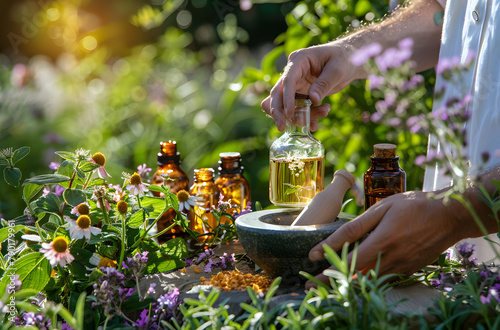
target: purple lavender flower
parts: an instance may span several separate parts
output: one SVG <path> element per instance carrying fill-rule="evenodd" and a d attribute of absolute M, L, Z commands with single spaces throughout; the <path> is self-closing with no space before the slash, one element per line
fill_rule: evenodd
<path fill-rule="evenodd" d="M 236 262 L 235 255 L 233 252 L 229 257 L 226 252 L 225 254 L 224 252 L 223 256 L 220 257 L 221 261 L 221 267 L 222 269 L 226 269 L 230 267 Z"/>
<path fill-rule="evenodd" d="M 206 265 L 205 264 L 205 269 L 203 270 L 207 273 L 210 273 L 212 271 L 212 267 L 214 266 L 216 267 L 218 266 L 217 263 L 214 262 L 213 259 L 209 259 Z"/>
<path fill-rule="evenodd" d="M 180 303 L 178 300 L 178 297 L 180 293 L 178 288 L 174 288 L 172 292 L 165 294 L 161 296 L 157 299 L 157 306 L 155 311 L 157 314 L 161 311 L 163 311 L 167 313 L 167 315 L 173 316 L 175 310 Z"/>
<path fill-rule="evenodd" d="M 398 47 L 401 49 L 407 50 L 411 50 L 413 48 L 414 42 L 412 38 L 405 38 L 400 41 L 399 40 Z"/>
<path fill-rule="evenodd" d="M 156 285 L 157 287 L 156 283 L 150 283 L 150 285 L 145 295 L 148 296 L 148 295 L 150 296 L 155 294 L 156 293 L 155 290 Z"/>
<path fill-rule="evenodd" d="M 424 164 L 426 160 L 426 156 L 422 155 L 420 155 L 416 157 L 414 163 L 416 164 L 414 165 L 420 166 Z"/>
<path fill-rule="evenodd" d="M 126 261 L 123 261 L 122 266 L 123 268 L 128 270 L 133 275 L 138 279 L 142 274 L 143 269 L 145 268 L 148 260 L 147 256 L 149 252 L 147 251 L 146 251 L 142 253 L 136 253 L 132 258 L 128 257 L 127 256 Z"/>
<path fill-rule="evenodd" d="M 66 189 L 62 186 L 58 185 L 56 185 L 54 190 L 54 194 L 58 196 L 61 196 L 63 192 Z"/>
<path fill-rule="evenodd" d="M 382 50 L 382 46 L 378 43 L 372 43 L 359 49 L 353 53 L 350 59 L 351 63 L 357 66 L 361 66 L 365 64 L 369 59 L 378 55 L 379 55 Z"/>
<path fill-rule="evenodd" d="M 475 244 L 464 242 L 465 243 L 460 243 L 456 245 L 456 248 L 458 252 L 459 256 L 459 262 L 466 268 L 470 268 L 476 266 L 477 263 L 476 258 L 472 258 L 474 251 Z"/>
<path fill-rule="evenodd" d="M 368 79 L 370 83 L 370 88 L 371 90 L 376 89 L 381 85 L 383 84 L 385 80 L 382 76 L 376 75 L 370 75 L 369 74 Z"/>
<path fill-rule="evenodd" d="M 245 209 L 238 213 L 234 214 L 234 219 L 235 219 L 242 215 L 252 212 L 251 207 L 252 202 L 251 204 L 251 202 L 247 202 L 247 204 L 245 208 Z"/>
<path fill-rule="evenodd" d="M 93 286 L 93 295 L 97 300 L 91 304 L 94 307 L 98 307 L 102 308 L 106 314 L 113 315 L 121 313 L 120 308 L 121 304 L 129 298 L 133 293 L 134 289 L 125 287 L 126 276 L 117 269 L 107 267 L 109 268 L 100 268 L 104 274 L 101 276 Z"/>
<path fill-rule="evenodd" d="M 53 162 L 52 161 L 49 165 L 49 169 L 53 170 L 57 170 L 59 168 L 60 164 Z"/>
<path fill-rule="evenodd" d="M 51 326 L 51 322 L 49 318 L 44 316 L 40 314 L 36 314 L 33 312 L 27 312 L 22 314 L 22 319 L 18 319 L 16 322 L 16 325 L 21 326 L 28 326 L 39 329 L 47 329 Z"/>
<path fill-rule="evenodd" d="M 136 321 L 136 326 L 142 329 L 147 329 L 147 328 L 149 321 L 149 309 L 144 309 L 141 313 L 139 317 Z"/>
<path fill-rule="evenodd" d="M 382 114 L 378 113 L 380 112 L 376 112 L 371 115 L 371 121 L 375 123 L 377 123 L 382 118 Z"/>

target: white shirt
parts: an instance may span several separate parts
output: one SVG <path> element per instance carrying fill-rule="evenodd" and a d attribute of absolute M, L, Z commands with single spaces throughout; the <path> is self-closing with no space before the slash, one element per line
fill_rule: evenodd
<path fill-rule="evenodd" d="M 436 82 L 436 90 L 440 90 L 445 85 L 445 95 L 434 103 L 434 110 L 439 108 L 442 102 L 454 97 L 462 98 L 467 93 L 472 94 L 472 103 L 470 107 L 472 115 L 466 127 L 466 133 L 469 157 L 471 165 L 470 173 L 476 173 L 490 169 L 500 164 L 500 158 L 494 156 L 495 151 L 500 149 L 500 35 L 495 35 L 500 33 L 500 0 L 453 0 L 446 3 L 440 53 L 440 58 L 450 58 L 457 55 L 463 64 L 470 50 L 475 51 L 476 56 L 471 70 L 465 73 L 462 86 L 452 86 L 438 75 Z M 450 178 L 438 175 L 439 168 L 426 168 L 423 191 L 433 191 L 450 185 Z M 494 258 L 494 254 L 489 244 L 483 238 L 467 239 L 475 245 L 476 257 L 479 261 L 488 262 Z M 485 164 L 481 156 L 485 152 L 489 153 L 489 159 Z M 439 4 L 444 4 L 445 0 L 438 0 Z M 489 237 L 496 238 L 496 234 Z"/>

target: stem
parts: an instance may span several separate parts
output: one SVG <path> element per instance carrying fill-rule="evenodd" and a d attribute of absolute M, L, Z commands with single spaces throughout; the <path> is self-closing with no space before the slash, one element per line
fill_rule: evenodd
<path fill-rule="evenodd" d="M 104 218 L 106 224 L 109 224 L 109 219 L 108 212 L 105 205 L 105 201 L 104 197 L 101 197 L 100 200 L 101 208 L 103 212 Z"/>
<path fill-rule="evenodd" d="M 109 314 L 106 318 L 105 322 L 103 326 L 103 330 L 105 330 L 107 326 L 107 324 L 109 320 L 111 317 Z"/>
<path fill-rule="evenodd" d="M 155 238 L 160 236 L 171 229 L 175 224 L 176 223 L 172 223 L 171 225 L 160 232 L 156 234 L 151 236 L 151 238 Z"/>
<path fill-rule="evenodd" d="M 147 234 L 156 224 L 163 215 L 170 207 L 170 205 L 166 205 L 164 209 L 161 211 L 157 217 L 153 222 L 145 231 L 143 234 L 130 248 L 133 251 L 144 239 Z"/>
<path fill-rule="evenodd" d="M 135 277 L 136 281 L 137 292 L 140 300 L 141 302 L 144 298 L 141 295 L 139 283 L 139 279 L 136 275 Z"/>
<path fill-rule="evenodd" d="M 87 177 L 87 178 L 82 189 L 83 190 L 85 190 L 89 182 L 92 175 L 91 172 Z"/>
<path fill-rule="evenodd" d="M 121 247 L 119 263 L 119 270 L 122 270 L 122 266 L 125 254 L 126 244 L 126 231 L 125 218 L 126 217 L 122 216 L 122 230 Z"/>
<path fill-rule="evenodd" d="M 38 234 L 42 241 L 43 242 L 45 242 L 45 240 L 42 235 L 41 229 L 37 220 L 35 223 L 35 225 L 37 229 Z"/>

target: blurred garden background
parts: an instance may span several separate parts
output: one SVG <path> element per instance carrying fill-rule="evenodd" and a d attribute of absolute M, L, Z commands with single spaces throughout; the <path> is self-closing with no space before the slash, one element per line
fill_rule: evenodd
<path fill-rule="evenodd" d="M 18 164 L 25 178 L 50 172 L 48 166 L 51 161 L 60 162 L 54 151 L 72 151 L 81 148 L 104 153 L 111 183 L 122 184 L 122 171 L 131 172 L 144 163 L 155 170 L 161 141 L 176 140 L 183 163 L 182 167 L 192 180 L 194 168 L 218 167 L 219 152 L 236 151 L 241 152 L 246 176 L 252 188 L 252 199 L 268 208 L 269 146 L 280 134 L 259 106 L 285 67 L 287 55 L 297 49 L 326 42 L 360 26 L 381 19 L 397 2 L 386 0 L 309 0 L 305 1 L 265 0 L 19 0 L 0 2 L 0 148 L 31 146 L 31 154 Z M 362 176 L 369 166 L 374 144 L 384 142 L 397 143 L 400 163 L 407 173 L 407 189 L 421 189 L 423 170 L 414 164 L 415 157 L 425 153 L 427 137 L 409 133 L 397 134 L 395 128 L 375 124 L 369 120 L 376 100 L 363 81 L 357 81 L 343 91 L 325 100 L 333 106 L 330 114 L 319 122 L 319 130 L 313 135 L 324 144 L 326 151 L 326 186 L 336 169 L 346 169 L 355 174 L 360 193 L 362 189 Z M 23 213 L 22 190 L 0 182 L 0 212 L 7 220 Z M 362 212 L 362 195 L 357 194 L 358 200 L 348 204 L 346 211 L 355 214 Z M 434 71 L 424 73 L 428 89 L 426 102 L 430 108 Z"/>

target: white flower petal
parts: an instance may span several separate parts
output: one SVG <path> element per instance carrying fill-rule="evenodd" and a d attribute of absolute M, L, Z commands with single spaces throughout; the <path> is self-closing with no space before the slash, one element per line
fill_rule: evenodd
<path fill-rule="evenodd" d="M 84 237 L 84 234 L 82 229 L 78 227 L 77 228 L 76 227 L 72 233 L 72 239 L 80 239 Z"/>
<path fill-rule="evenodd" d="M 96 227 L 91 227 L 89 228 L 91 233 L 91 234 L 96 235 L 102 234 L 101 233 L 101 229 L 100 229 Z"/>
<path fill-rule="evenodd" d="M 26 234 L 28 235 L 22 235 L 21 238 L 25 240 L 28 240 L 34 242 L 41 242 L 41 238 L 37 235 L 30 235 Z"/>

